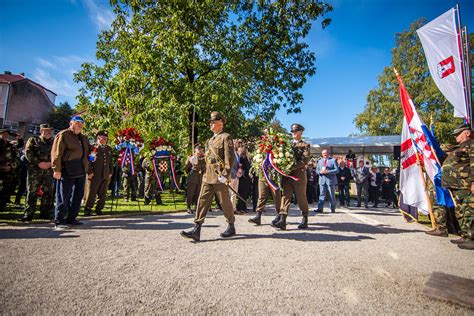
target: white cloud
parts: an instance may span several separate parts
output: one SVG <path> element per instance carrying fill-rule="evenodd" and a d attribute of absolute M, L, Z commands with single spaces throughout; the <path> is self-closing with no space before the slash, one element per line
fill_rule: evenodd
<path fill-rule="evenodd" d="M 94 59 L 86 56 L 70 55 L 66 56 L 53 56 L 50 58 L 37 57 L 35 60 L 37 61 L 37 66 L 34 70 L 32 76 L 32 80 L 55 92 L 59 96 L 69 98 L 73 98 L 77 96 L 80 85 L 73 82 L 73 74 L 79 70 L 82 63 L 93 60 Z"/>
<path fill-rule="evenodd" d="M 115 17 L 115 15 L 112 10 L 108 7 L 107 2 L 95 0 L 82 0 L 88 12 L 89 17 L 95 24 L 99 30 L 109 29 Z"/>

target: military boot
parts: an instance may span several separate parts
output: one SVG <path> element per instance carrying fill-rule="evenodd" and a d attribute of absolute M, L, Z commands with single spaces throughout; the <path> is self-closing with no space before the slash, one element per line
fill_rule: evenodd
<path fill-rule="evenodd" d="M 256 216 L 252 218 L 249 219 L 248 222 L 253 223 L 257 225 L 261 225 L 261 217 L 262 213 L 260 212 L 256 212 Z"/>
<path fill-rule="evenodd" d="M 425 233 L 432 236 L 447 237 L 448 237 L 448 232 L 446 230 L 442 230 L 437 228 L 438 229 L 429 230 L 431 231 L 426 231 Z"/>
<path fill-rule="evenodd" d="M 275 226 L 276 223 L 280 220 L 281 216 L 280 214 L 277 214 L 275 218 L 272 220 L 271 225 L 271 226 Z"/>
<path fill-rule="evenodd" d="M 151 200 L 147 197 L 145 195 L 144 204 L 145 206 L 150 204 Z"/>
<path fill-rule="evenodd" d="M 307 229 L 308 227 L 308 215 L 306 214 L 304 214 L 302 220 L 303 221 L 299 224 L 298 229 Z"/>
<path fill-rule="evenodd" d="M 233 223 L 229 223 L 227 228 L 224 232 L 219 235 L 224 238 L 225 238 L 233 236 L 236 234 L 235 227 Z"/>
<path fill-rule="evenodd" d="M 278 228 L 282 230 L 286 230 L 286 221 L 287 215 L 281 214 L 280 220 L 276 223 L 274 224 L 276 225 L 272 225 L 276 228 Z"/>
<path fill-rule="evenodd" d="M 181 236 L 192 239 L 195 241 L 200 241 L 200 235 L 202 224 L 203 223 L 195 223 L 195 225 L 191 230 L 187 231 L 181 231 Z"/>
<path fill-rule="evenodd" d="M 162 198 L 161 200 L 161 195 L 159 195 L 155 197 L 156 205 L 163 205 Z"/>

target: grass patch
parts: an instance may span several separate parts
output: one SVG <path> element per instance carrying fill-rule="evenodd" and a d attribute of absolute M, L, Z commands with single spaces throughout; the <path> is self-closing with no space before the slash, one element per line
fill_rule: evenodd
<path fill-rule="evenodd" d="M 165 213 L 184 211 L 187 209 L 184 192 L 176 193 L 174 195 L 169 192 L 165 192 L 161 194 L 163 205 L 157 205 L 154 199 L 149 205 L 145 206 L 143 198 L 137 198 L 137 201 L 133 201 L 125 202 L 124 198 L 120 197 L 112 200 L 111 196 L 107 198 L 105 207 L 102 211 L 104 215 L 122 215 L 138 213 L 142 212 Z M 6 209 L 4 212 L 0 212 L 0 223 L 10 223 L 17 222 L 23 215 L 25 198 L 22 198 L 21 203 L 22 207 L 19 208 L 12 204 L 8 204 Z M 38 218 L 39 214 L 39 202 L 38 200 L 34 220 L 34 222 L 49 222 Z M 84 215 L 83 205 L 79 213 L 79 218 Z M 50 214 L 54 215 L 54 209 Z M 113 203 L 113 209 L 112 206 L 112 201 Z"/>

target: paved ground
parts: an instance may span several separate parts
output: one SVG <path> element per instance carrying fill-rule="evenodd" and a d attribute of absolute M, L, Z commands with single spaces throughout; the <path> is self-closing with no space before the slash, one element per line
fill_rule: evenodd
<path fill-rule="evenodd" d="M 224 240 L 218 236 L 225 228 L 225 220 L 221 213 L 210 213 L 203 230 L 201 243 L 194 243 L 179 237 L 179 231 L 192 227 L 192 218 L 182 213 L 170 215 L 156 215 L 86 221 L 83 227 L 65 232 L 54 231 L 51 224 L 20 226 L 0 226 L 0 314 L 56 314 L 75 313 L 105 314 L 116 313 L 153 314 L 198 313 L 227 314 L 231 313 L 296 314 L 411 314 L 472 315 L 472 310 L 425 297 L 421 292 L 432 271 L 439 271 L 474 279 L 474 252 L 460 249 L 449 243 L 449 239 L 427 236 L 422 225 L 405 223 L 397 211 L 390 209 L 339 209 L 337 214 L 325 213 L 310 217 L 310 229 L 302 231 L 297 229 L 298 213 L 293 210 L 288 231 L 276 231 L 268 225 L 274 215 L 269 209 L 264 216 L 265 225 L 257 227 L 246 222 L 250 215 L 238 216 L 236 224 L 238 236 Z"/>

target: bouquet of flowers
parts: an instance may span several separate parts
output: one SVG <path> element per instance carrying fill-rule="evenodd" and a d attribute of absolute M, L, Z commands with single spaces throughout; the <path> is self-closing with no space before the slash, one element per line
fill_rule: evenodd
<path fill-rule="evenodd" d="M 130 165 L 131 170 L 133 175 L 135 174 L 134 165 L 134 155 L 138 154 L 140 150 L 142 150 L 144 146 L 143 141 L 138 132 L 134 127 L 119 130 L 119 131 L 115 139 L 116 146 L 114 147 L 120 152 L 119 155 L 118 161 L 122 168 L 125 166 Z"/>
<path fill-rule="evenodd" d="M 263 176 L 269 185 L 273 190 L 277 190 L 279 188 L 275 181 L 278 182 L 279 175 L 290 177 L 289 174 L 294 164 L 294 154 L 291 145 L 291 140 L 289 135 L 282 133 L 278 133 L 269 128 L 264 136 L 263 134 L 256 144 L 256 149 L 253 156 L 252 163 L 253 169 L 258 172 L 259 176 Z"/>

